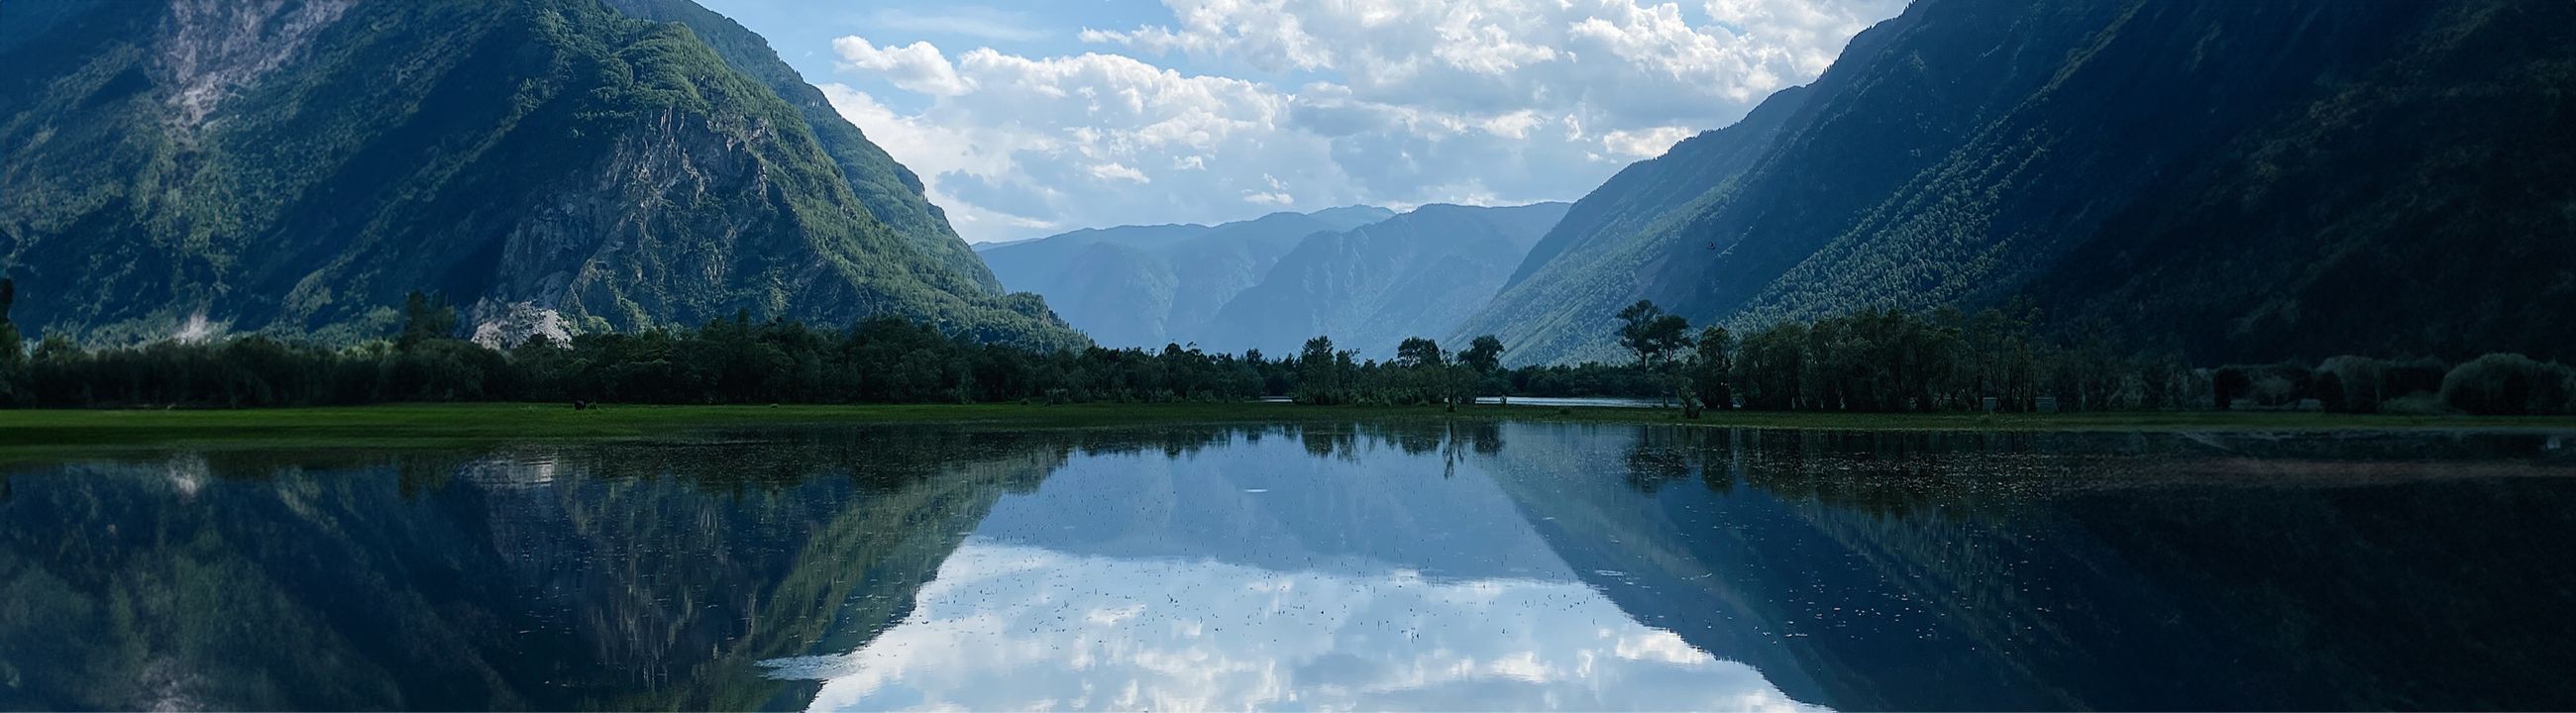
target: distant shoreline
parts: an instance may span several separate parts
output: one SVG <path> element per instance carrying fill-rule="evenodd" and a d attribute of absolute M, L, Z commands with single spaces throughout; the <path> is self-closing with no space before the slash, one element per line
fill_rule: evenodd
<path fill-rule="evenodd" d="M 680 437 L 748 427 L 925 424 L 1071 428 L 1255 422 L 1300 423 L 1390 419 L 1646 424 L 1786 429 L 2035 432 L 2111 431 L 2194 432 L 2440 431 L 2576 432 L 2576 417 L 2399 416 L 2316 413 L 2172 412 L 2109 412 L 2046 414 L 1910 414 L 1723 411 L 1690 421 L 1671 409 L 1595 407 L 1474 406 L 1452 412 L 1436 406 L 1322 406 L 1247 402 L 1223 403 L 1020 405 L 673 406 L 615 405 L 579 412 L 565 405 L 522 403 L 412 404 L 349 407 L 210 410 L 0 410 L 0 454 L 73 456 L 102 449 L 219 446 L 342 448 L 427 447 L 538 441 L 608 441 Z"/>

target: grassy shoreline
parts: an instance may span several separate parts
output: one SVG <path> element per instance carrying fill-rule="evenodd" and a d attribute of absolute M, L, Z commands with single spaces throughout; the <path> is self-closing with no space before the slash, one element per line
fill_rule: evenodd
<path fill-rule="evenodd" d="M 1066 428 L 1184 423 L 1307 422 L 1402 418 L 1594 423 L 1631 423 L 1793 429 L 1995 431 L 2215 431 L 2226 432 L 2403 430 L 2576 432 L 2576 417 L 2395 416 L 2306 413 L 2163 412 L 2047 414 L 1885 414 L 1777 412 L 1712 412 L 1697 420 L 1684 420 L 1673 410 L 1593 407 L 1479 406 L 1452 412 L 1436 407 L 1318 407 L 1276 403 L 1098 404 L 1061 405 L 615 406 L 580 412 L 558 404 L 480 403 L 237 410 L 0 410 L 0 452 L 73 451 L 126 447 L 210 446 L 401 447 L 525 441 L 634 439 L 683 436 L 746 427 L 908 423 Z"/>

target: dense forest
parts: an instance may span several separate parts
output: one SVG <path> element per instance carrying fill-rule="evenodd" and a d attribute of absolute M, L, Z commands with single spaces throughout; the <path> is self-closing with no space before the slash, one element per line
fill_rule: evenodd
<path fill-rule="evenodd" d="M 0 405 L 47 407 L 255 407 L 426 401 L 512 401 L 657 404 L 1105 402 L 1239 401 L 1283 397 L 1313 405 L 1467 405 L 1484 396 L 1611 396 L 1657 398 L 1693 417 L 1708 409 L 1894 412 L 2296 409 L 2356 412 L 2531 414 L 2576 412 L 2576 370 L 2511 354 L 2493 354 L 2462 363 L 2341 356 L 2314 365 L 2286 363 L 2195 368 L 2176 355 L 2130 353 L 2096 330 L 2069 342 L 2045 338 L 2030 314 L 1870 311 L 1806 322 L 1785 322 L 1738 337 L 1722 327 L 1698 327 L 1643 300 L 1620 312 L 1615 330 L 1630 356 L 1625 362 L 1505 368 L 1503 342 L 1485 335 L 1454 351 L 1426 338 L 1406 339 L 1390 361 L 1368 360 L 1320 335 L 1291 355 L 1209 353 L 1196 348 L 1029 350 L 890 317 L 871 318 L 844 330 L 739 315 L 691 328 L 584 334 L 562 341 L 540 334 L 502 350 L 457 337 L 457 311 L 437 298 L 414 292 L 403 307 L 403 330 L 389 338 L 341 348 L 260 336 L 89 349 L 61 335 L 46 336 L 32 351 L 0 349 Z M 5 315 L 14 287 L 0 280 L 0 345 L 24 343 Z"/>

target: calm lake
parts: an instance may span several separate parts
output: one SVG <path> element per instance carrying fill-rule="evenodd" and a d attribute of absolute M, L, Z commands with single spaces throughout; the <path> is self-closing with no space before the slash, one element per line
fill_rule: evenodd
<path fill-rule="evenodd" d="M 168 452 L 6 466 L 0 485 L 0 708 L 1583 709 L 2572 708 L 2576 692 L 2576 438 L 2542 435 L 2226 435 L 1849 433 L 1431 422 L 1049 431 L 927 427 L 735 432 L 668 444 L 530 445 L 462 451 Z"/>

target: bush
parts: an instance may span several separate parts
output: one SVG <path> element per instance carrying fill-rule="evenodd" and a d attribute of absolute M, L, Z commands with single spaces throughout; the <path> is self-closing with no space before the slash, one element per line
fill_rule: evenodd
<path fill-rule="evenodd" d="M 2259 365 L 2227 365 L 2214 372 L 2212 383 L 2216 403 L 2220 409 L 2241 408 L 2247 405 L 2264 408 L 2275 408 L 2289 406 L 2310 395 L 2313 373 L 2307 368 L 2291 364 L 2263 364 Z"/>
<path fill-rule="evenodd" d="M 2214 398 L 2214 407 L 2219 410 L 2228 410 L 2234 407 L 2234 402 L 2245 395 L 2252 388 L 2252 379 L 2241 366 L 2225 366 L 2213 371 L 2210 381 Z"/>
<path fill-rule="evenodd" d="M 2437 396 L 2429 393 L 2418 392 L 2407 396 L 2387 400 L 2380 405 L 2380 412 L 2386 414 L 2416 416 L 2427 416 L 2443 414 L 2447 411 Z"/>
<path fill-rule="evenodd" d="M 2426 358 L 2382 364 L 2381 391 L 2384 400 L 2419 394 L 2437 394 L 2450 366 L 2438 360 Z"/>
<path fill-rule="evenodd" d="M 2385 390 L 2387 366 L 2383 361 L 2366 357 L 2347 355 L 2328 359 L 2319 366 L 2314 383 L 2316 395 L 2330 410 L 2359 413 L 2379 412 L 2382 402 L 2388 398 L 2405 395 L 2401 393 L 2389 393 Z"/>
<path fill-rule="evenodd" d="M 2539 362 L 2519 354 L 2499 353 L 2486 355 L 2456 367 L 2442 380 L 2441 401 L 2450 408 L 2466 413 L 2484 415 L 2516 415 L 2560 412 L 2568 407 L 2571 373 L 2567 367 L 2551 362 Z"/>

